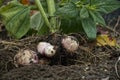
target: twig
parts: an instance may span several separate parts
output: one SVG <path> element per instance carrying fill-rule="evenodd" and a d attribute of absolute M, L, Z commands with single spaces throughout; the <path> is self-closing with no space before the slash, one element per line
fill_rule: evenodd
<path fill-rule="evenodd" d="M 68 60 L 73 61 L 74 61 L 78 63 L 85 64 L 86 64 L 86 62 L 78 60 L 70 59 Z"/>
<path fill-rule="evenodd" d="M 104 27 L 111 31 L 115 33 L 120 36 L 120 33 L 116 31 L 108 26 Z"/>
<path fill-rule="evenodd" d="M 120 77 L 119 73 L 118 75 L 118 70 L 117 66 L 119 61 L 120 61 L 120 57 L 119 57 L 115 64 L 115 68 L 116 74 L 118 77 L 119 79 Z"/>
<path fill-rule="evenodd" d="M 27 37 L 23 39 L 18 40 L 20 41 L 23 42 L 21 41 L 26 41 L 32 39 L 30 40 L 36 39 L 34 40 L 41 38 L 39 37 L 29 36 L 31 37 Z"/>
<path fill-rule="evenodd" d="M 74 36 L 74 34 L 80 37 L 84 42 L 85 43 L 87 43 L 87 41 L 81 34 L 77 33 L 70 33 L 71 36 L 73 34 Z"/>
<path fill-rule="evenodd" d="M 11 42 L 7 41 L 0 41 L 1 44 L 8 45 L 15 45 L 20 46 L 20 43 Z"/>
<path fill-rule="evenodd" d="M 117 22 L 114 27 L 114 31 L 116 31 L 116 27 L 119 25 L 120 19 L 120 15 L 117 20 Z"/>
<path fill-rule="evenodd" d="M 115 16 L 114 18 L 113 18 L 108 22 L 108 26 L 110 26 L 112 22 L 116 20 Z"/>
<path fill-rule="evenodd" d="M 80 49 L 91 54 L 92 56 L 93 57 L 97 57 L 89 50 L 90 49 L 82 46 L 79 46 L 79 50 Z"/>

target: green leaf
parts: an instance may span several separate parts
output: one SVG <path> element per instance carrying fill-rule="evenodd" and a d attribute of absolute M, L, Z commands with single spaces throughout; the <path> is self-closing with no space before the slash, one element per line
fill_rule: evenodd
<path fill-rule="evenodd" d="M 61 22 L 62 20 L 60 30 L 62 30 L 62 32 L 67 33 L 80 32 L 82 32 L 83 31 L 81 22 L 79 18 L 76 18 L 72 19 L 62 19 Z"/>
<path fill-rule="evenodd" d="M 89 39 L 95 39 L 96 37 L 96 26 L 94 22 L 91 18 L 87 18 L 85 19 L 81 19 L 82 24 L 83 28 Z"/>
<path fill-rule="evenodd" d="M 97 6 L 97 11 L 105 13 L 109 13 L 119 8 L 120 8 L 120 1 L 116 0 L 94 0 L 97 2 L 93 4 Z"/>
<path fill-rule="evenodd" d="M 0 8 L 3 4 L 3 0 L 0 0 Z"/>
<path fill-rule="evenodd" d="M 14 36 L 18 39 L 25 35 L 28 31 L 30 27 L 30 8 L 26 6 L 24 6 L 16 2 L 13 1 L 11 2 L 5 6 L 1 7 L 0 10 L 0 15 L 2 16 L 2 20 L 5 25 L 6 29 Z"/>
<path fill-rule="evenodd" d="M 38 35 L 43 35 L 48 33 L 49 32 L 49 28 L 45 25 L 44 20 L 40 13 L 38 12 L 37 12 L 31 17 L 30 24 L 31 28 L 36 31 L 37 31 Z"/>
<path fill-rule="evenodd" d="M 104 19 L 100 13 L 94 11 L 90 11 L 89 9 L 89 12 L 94 21 L 95 22 L 101 25 L 106 26 L 105 20 Z"/>
<path fill-rule="evenodd" d="M 49 33 L 49 28 L 45 25 L 43 25 L 39 31 L 38 29 L 38 35 L 44 35 Z"/>
<path fill-rule="evenodd" d="M 80 11 L 80 18 L 82 19 L 90 17 L 89 16 L 88 9 L 87 11 L 86 7 L 82 7 L 82 9 Z"/>
<path fill-rule="evenodd" d="M 120 4 L 116 3 L 118 4 L 107 4 L 101 7 L 101 8 L 99 9 L 104 10 L 105 13 L 109 13 L 119 8 L 120 8 Z"/>
<path fill-rule="evenodd" d="M 68 0 L 71 2 L 75 3 L 79 1 L 80 0 Z"/>
<path fill-rule="evenodd" d="M 38 31 L 39 30 L 40 30 L 44 23 L 44 20 L 39 12 L 37 12 L 33 15 L 32 16 L 30 22 L 30 24 L 31 28 Z"/>
<path fill-rule="evenodd" d="M 78 11 L 75 5 L 76 4 L 70 3 L 66 4 L 65 6 L 58 8 L 55 14 L 58 15 L 59 15 L 63 18 L 74 18 L 78 16 Z"/>

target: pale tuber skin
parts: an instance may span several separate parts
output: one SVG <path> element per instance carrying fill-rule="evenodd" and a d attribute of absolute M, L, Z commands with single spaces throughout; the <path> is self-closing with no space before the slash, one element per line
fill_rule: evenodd
<path fill-rule="evenodd" d="M 37 47 L 38 52 L 42 55 L 45 55 L 47 57 L 53 57 L 55 54 L 56 53 L 55 46 L 54 46 L 47 42 L 39 42 L 38 46 Z"/>
<path fill-rule="evenodd" d="M 79 46 L 79 43 L 77 39 L 73 36 L 67 36 L 61 40 L 63 41 L 61 42 L 64 48 L 69 52 L 73 52 L 77 50 Z"/>
<path fill-rule="evenodd" d="M 38 63 L 38 57 L 36 53 L 37 52 L 31 51 L 33 50 L 25 49 L 27 50 L 22 50 L 17 53 L 14 58 L 14 63 L 17 68 L 19 65 L 25 66 L 23 65 L 29 65 Z"/>

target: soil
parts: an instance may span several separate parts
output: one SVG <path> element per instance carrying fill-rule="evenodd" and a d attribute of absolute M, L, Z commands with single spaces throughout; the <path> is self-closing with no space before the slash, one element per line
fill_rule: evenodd
<path fill-rule="evenodd" d="M 82 38 L 81 35 L 76 33 L 70 35 L 77 37 L 78 41 L 79 39 L 80 46 L 78 50 L 76 52 L 72 53 L 67 52 L 63 47 L 62 49 L 61 42 L 60 44 L 61 38 L 65 35 L 58 33 L 56 33 L 44 36 L 31 36 L 18 40 L 13 39 L 8 36 L 7 35 L 3 37 L 3 33 L 1 31 L 1 36 L 0 41 L 1 39 L 0 46 L 0 80 L 118 80 L 120 79 L 116 74 L 116 73 L 120 73 L 120 63 L 118 63 L 117 68 L 118 68 L 116 72 L 115 69 L 115 63 L 116 63 L 118 58 L 120 55 L 120 49 L 113 47 L 107 46 L 99 47 L 95 46 L 95 41 L 91 42 L 92 41 L 87 41 L 87 39 L 83 40 L 83 36 Z M 15 67 L 14 62 L 13 64 L 13 59 L 16 53 L 21 49 L 31 49 L 35 51 L 37 51 L 36 49 L 36 45 L 41 41 L 45 41 L 49 42 L 54 45 L 59 45 L 57 51 L 57 56 L 56 54 L 53 58 L 41 57 L 40 55 L 39 59 L 45 59 L 50 62 L 46 64 L 34 64 L 29 66 L 25 66 Z"/>
<path fill-rule="evenodd" d="M 5 26 L 0 23 L 0 80 L 120 80 L 120 62 L 118 62 L 117 64 L 118 58 L 119 56 L 120 58 L 120 48 L 116 47 L 104 46 L 99 47 L 95 45 L 96 41 L 89 41 L 84 34 L 78 33 L 74 33 L 68 34 L 74 36 L 78 39 L 80 46 L 78 50 L 76 52 L 72 53 L 68 52 L 63 48 L 61 44 L 61 40 L 64 36 L 65 34 L 60 33 L 56 33 L 42 36 L 34 36 L 36 35 L 25 37 L 19 40 L 17 40 L 9 36 L 5 28 Z M 57 53 L 54 57 L 50 58 L 45 57 L 40 55 L 38 55 L 40 60 L 44 59 L 45 61 L 46 59 L 46 63 L 33 64 L 28 66 L 24 66 L 16 67 L 13 60 L 14 57 L 17 52 L 22 49 L 29 49 L 33 50 L 37 52 L 36 47 L 36 46 L 40 41 L 44 41 L 49 42 L 54 45 L 57 45 Z M 117 33 L 120 33 L 120 24 L 116 24 L 117 22 L 116 20 L 115 24 L 117 25 L 115 26 L 112 25 L 112 28 L 115 28 L 115 31 L 108 30 L 111 34 L 111 36 L 113 36 L 117 39 L 118 45 L 120 41 L 120 35 Z"/>

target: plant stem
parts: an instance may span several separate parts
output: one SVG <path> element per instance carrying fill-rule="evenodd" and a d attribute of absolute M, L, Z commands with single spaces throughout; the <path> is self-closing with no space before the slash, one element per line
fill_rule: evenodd
<path fill-rule="evenodd" d="M 90 7 L 91 5 L 91 0 L 90 1 Z"/>
<path fill-rule="evenodd" d="M 53 0 L 46 0 L 47 2 L 48 7 L 48 11 L 50 18 L 50 22 L 54 30 L 54 32 L 58 31 L 56 20 L 55 15 L 54 17 L 55 10 L 56 12 L 55 5 L 55 1 Z"/>
<path fill-rule="evenodd" d="M 55 6 L 54 0 L 46 0 L 47 2 L 49 15 L 52 16 L 54 16 L 54 12 L 56 11 Z"/>
<path fill-rule="evenodd" d="M 41 14 L 44 19 L 46 24 L 49 28 L 51 32 L 54 32 L 52 29 L 51 25 L 49 21 L 45 12 L 40 1 L 41 0 L 35 0 L 35 4 L 36 4 Z"/>

